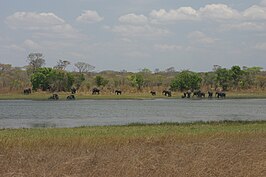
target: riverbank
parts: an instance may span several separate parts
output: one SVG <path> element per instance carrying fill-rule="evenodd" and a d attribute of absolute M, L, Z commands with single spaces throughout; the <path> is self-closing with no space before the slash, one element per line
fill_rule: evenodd
<path fill-rule="evenodd" d="M 114 126 L 67 128 L 25 129 L 4 129 L 0 130 L 0 173 L 4 176 L 182 176 L 254 176 L 261 177 L 265 176 L 266 152 L 265 153 L 266 141 L 266 121 L 238 122 L 223 121 L 223 122 L 176 124 L 178 123 L 164 123 L 159 125 L 133 124 L 126 126 Z"/>
<path fill-rule="evenodd" d="M 112 100 L 129 99 L 127 100 L 134 99 L 136 100 L 141 99 L 139 100 L 146 99 L 177 99 L 181 98 L 182 94 L 182 93 L 177 92 L 173 92 L 173 93 L 172 97 L 168 97 L 164 96 L 160 93 L 159 93 L 155 96 L 150 95 L 152 94 L 146 93 L 126 93 L 121 95 L 109 94 L 92 95 L 89 93 L 81 93 L 75 94 L 77 100 L 78 99 L 96 99 L 94 100 L 101 99 Z M 12 93 L 0 94 L 0 100 L 47 100 L 52 94 L 53 93 L 45 92 L 36 92 L 28 95 L 26 95 L 19 93 Z M 258 91 L 246 92 L 243 91 L 239 92 L 227 92 L 227 99 L 265 99 L 266 97 L 266 91 Z M 60 92 L 58 93 L 60 100 L 66 100 L 66 97 L 71 94 L 70 93 L 64 92 Z"/>

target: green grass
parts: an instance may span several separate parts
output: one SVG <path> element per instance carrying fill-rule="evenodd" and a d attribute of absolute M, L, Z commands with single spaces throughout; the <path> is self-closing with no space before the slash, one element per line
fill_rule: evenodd
<path fill-rule="evenodd" d="M 233 133 L 266 132 L 266 121 L 239 121 L 235 122 L 231 121 L 224 121 L 220 122 L 207 122 L 185 123 L 180 124 L 178 123 L 147 124 L 138 124 L 138 123 L 121 126 L 96 126 L 90 127 L 68 128 L 43 128 L 21 129 L 4 129 L 0 130 L 0 140 L 5 138 L 18 139 L 27 139 L 58 138 L 85 137 L 95 138 L 108 137 L 126 137 L 124 138 L 133 137 L 145 137 L 175 135 L 179 135 L 194 134 L 196 135 L 201 134 L 224 133 Z"/>

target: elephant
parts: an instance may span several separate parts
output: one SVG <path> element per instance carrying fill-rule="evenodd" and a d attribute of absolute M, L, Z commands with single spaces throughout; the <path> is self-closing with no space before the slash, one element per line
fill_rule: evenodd
<path fill-rule="evenodd" d="M 193 98 L 195 95 L 199 98 L 203 98 L 204 97 L 205 99 L 205 93 L 200 91 L 201 90 L 198 90 L 193 92 Z"/>
<path fill-rule="evenodd" d="M 213 92 L 208 91 L 208 98 L 212 98 L 213 96 Z"/>
<path fill-rule="evenodd" d="M 166 96 L 171 97 L 172 95 L 171 91 L 167 90 L 163 90 L 162 93 L 162 94 Z"/>
<path fill-rule="evenodd" d="M 98 94 L 99 95 L 100 94 L 100 90 L 97 88 L 93 88 L 92 91 L 92 95 Z"/>
<path fill-rule="evenodd" d="M 32 91 L 31 88 L 25 88 L 27 89 L 23 89 L 25 90 L 23 91 L 25 95 L 31 94 Z"/>
<path fill-rule="evenodd" d="M 120 90 L 115 90 L 115 94 L 117 95 L 121 95 L 122 93 L 122 91 Z"/>
<path fill-rule="evenodd" d="M 59 98 L 58 94 L 54 94 L 47 99 L 51 100 L 58 100 Z"/>
<path fill-rule="evenodd" d="M 217 98 L 225 98 L 226 97 L 226 93 L 224 92 L 216 92 L 215 94 Z"/>
<path fill-rule="evenodd" d="M 76 94 L 77 90 L 74 86 L 72 89 L 71 87 L 71 92 L 72 94 Z"/>
<path fill-rule="evenodd" d="M 186 93 L 185 91 L 181 97 L 182 98 L 190 98 L 191 96 L 191 91 L 189 89 Z"/>
<path fill-rule="evenodd" d="M 75 100 L 75 96 L 73 94 L 68 96 L 67 95 L 67 100 Z"/>
<path fill-rule="evenodd" d="M 156 96 L 156 92 L 154 91 L 150 91 L 150 93 L 152 96 Z"/>
<path fill-rule="evenodd" d="M 185 91 L 181 97 L 182 98 L 186 98 L 187 97 L 187 93 Z"/>

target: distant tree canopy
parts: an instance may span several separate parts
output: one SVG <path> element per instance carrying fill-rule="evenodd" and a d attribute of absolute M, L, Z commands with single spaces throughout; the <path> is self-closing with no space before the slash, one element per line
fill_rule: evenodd
<path fill-rule="evenodd" d="M 103 87 L 107 85 L 109 81 L 101 76 L 99 75 L 98 74 L 95 78 L 95 82 L 97 86 L 98 87 L 104 86 Z"/>
<path fill-rule="evenodd" d="M 133 86 L 134 86 L 138 88 L 138 90 L 142 89 L 140 88 L 144 86 L 144 77 L 142 73 L 138 73 L 131 76 L 132 87 Z"/>
<path fill-rule="evenodd" d="M 68 72 L 60 70 L 58 70 L 50 68 L 38 68 L 31 77 L 32 86 L 33 90 L 35 90 L 40 89 L 44 91 L 48 90 L 53 91 L 69 91 L 71 88 L 74 82 L 74 78 L 72 74 Z"/>
<path fill-rule="evenodd" d="M 182 91 L 191 89 L 192 90 L 198 89 L 200 88 L 200 84 L 202 80 L 199 74 L 195 73 L 196 72 L 187 71 L 183 71 L 176 75 L 176 76 L 174 80 L 173 79 L 170 86 L 171 88 L 171 90 L 178 90 Z"/>
<path fill-rule="evenodd" d="M 80 73 L 83 73 L 91 71 L 95 69 L 95 67 L 87 63 L 83 62 L 78 62 L 73 65 L 78 69 L 79 74 Z"/>
<path fill-rule="evenodd" d="M 197 73 L 190 71 L 183 71 L 181 72 L 175 71 L 174 66 L 161 71 L 157 69 L 153 72 L 147 68 L 142 69 L 137 72 L 129 72 L 125 70 L 119 71 L 113 71 L 91 72 L 94 68 L 92 65 L 82 62 L 75 63 L 76 71 L 67 71 L 66 67 L 70 65 L 70 62 L 66 60 L 59 60 L 54 68 L 44 67 L 45 63 L 44 56 L 40 53 L 30 53 L 27 58 L 28 65 L 25 67 L 14 67 L 10 64 L 4 64 L 0 63 L 0 93 L 7 93 L 11 91 L 20 92 L 26 88 L 31 87 L 35 90 L 64 91 L 69 91 L 71 87 L 75 87 L 80 92 L 84 91 L 85 92 L 91 89 L 91 86 L 96 86 L 108 92 L 113 89 L 127 90 L 131 92 L 135 90 L 141 91 L 156 90 L 160 91 L 166 88 L 171 88 L 171 90 L 179 90 L 179 91 L 200 89 L 204 91 L 211 90 L 238 90 L 242 89 L 263 90 L 266 86 L 266 71 L 262 71 L 261 67 L 241 67 L 236 65 L 229 68 L 224 68 L 218 65 L 213 66 L 213 71 Z"/>
<path fill-rule="evenodd" d="M 58 64 L 53 68 L 61 70 L 65 70 L 68 65 L 70 65 L 70 62 L 66 60 L 60 60 L 56 63 Z"/>

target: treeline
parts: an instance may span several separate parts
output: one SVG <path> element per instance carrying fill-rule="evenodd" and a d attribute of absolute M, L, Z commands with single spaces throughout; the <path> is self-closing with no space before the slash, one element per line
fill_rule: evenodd
<path fill-rule="evenodd" d="M 214 91 L 218 89 L 226 91 L 231 90 L 246 90 L 250 89 L 255 90 L 263 90 L 266 85 L 266 72 L 260 67 L 247 67 L 233 66 L 229 69 L 216 65 L 213 67 L 212 71 L 199 73 L 185 70 L 185 71 L 176 72 L 173 67 L 169 68 L 164 71 L 157 70 L 153 71 L 145 68 L 136 73 L 124 71 L 112 71 L 92 72 L 96 67 L 84 62 L 80 62 L 74 63 L 75 71 L 67 71 L 66 69 L 71 63 L 66 60 L 59 60 L 53 68 L 49 67 L 45 67 L 45 61 L 44 56 L 40 53 L 31 53 L 27 58 L 28 65 L 23 67 L 14 67 L 9 64 L 0 64 L 0 92 L 4 93 L 11 92 L 21 92 L 26 88 L 31 88 L 35 91 L 49 91 L 54 92 L 69 91 L 74 87 L 80 92 L 89 92 L 96 87 L 107 93 L 118 89 L 129 93 L 149 91 L 151 90 L 160 91 L 167 89 L 174 91 L 180 91 L 201 89 L 207 91 L 212 90 Z"/>

